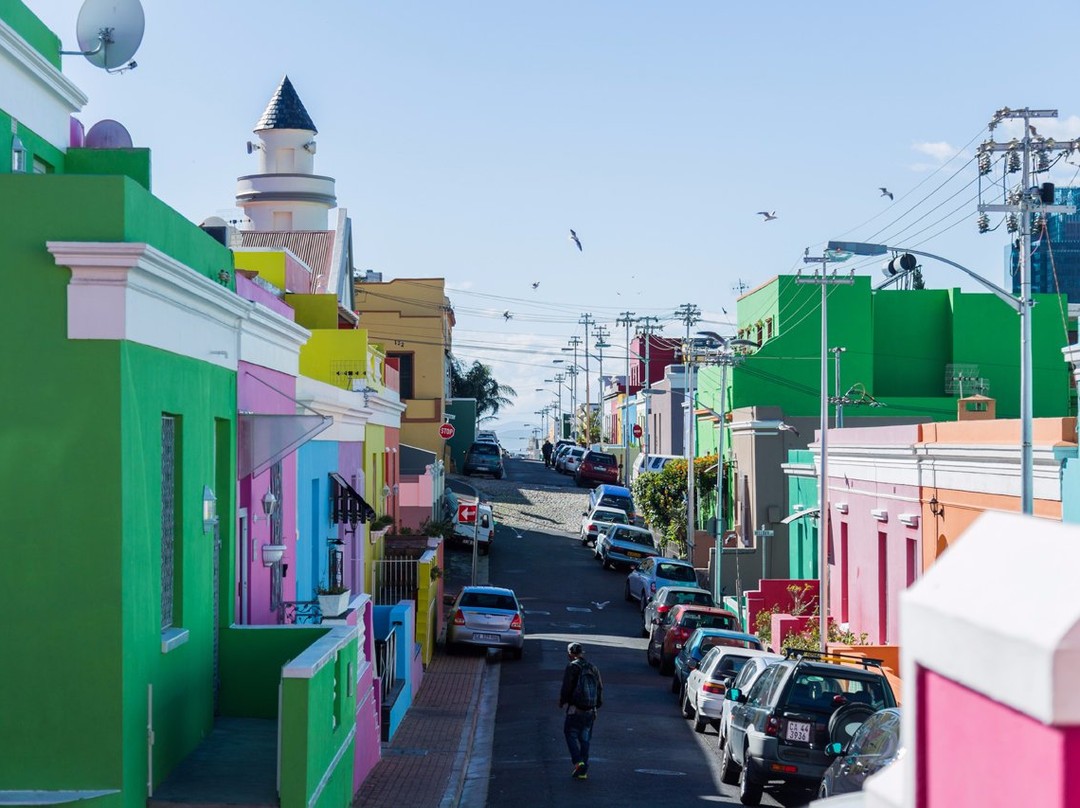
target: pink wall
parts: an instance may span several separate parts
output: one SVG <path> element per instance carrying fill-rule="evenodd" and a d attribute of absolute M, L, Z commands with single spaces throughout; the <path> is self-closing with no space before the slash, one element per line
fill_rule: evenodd
<path fill-rule="evenodd" d="M 270 609 L 271 568 L 262 565 L 261 545 L 271 543 L 271 522 L 263 517 L 261 500 L 270 487 L 270 471 L 254 477 L 249 476 L 238 481 L 238 508 L 247 510 L 248 538 L 245 549 L 238 523 L 236 534 L 238 538 L 236 560 L 238 578 L 242 580 L 246 571 L 247 583 L 248 623 L 258 625 L 277 624 L 277 613 Z M 240 361 L 237 374 L 238 412 L 289 414 L 295 413 L 295 403 L 274 391 L 271 386 L 289 396 L 295 396 L 295 377 Z M 282 460 L 283 495 L 278 507 L 282 517 L 282 539 L 286 547 L 283 562 L 295 570 L 296 500 L 296 457 L 294 452 Z M 295 574 L 285 576 L 282 583 L 282 596 L 285 601 L 295 600 Z M 243 593 L 237 593 L 236 620 L 241 622 Z"/>
<path fill-rule="evenodd" d="M 1043 808 L 1080 808 L 1080 732 L 1080 728 L 1047 726 L 925 668 L 919 667 L 917 717 L 918 739 L 916 808 L 1012 808 L 1016 806 L 1039 806 Z"/>
<path fill-rule="evenodd" d="M 815 580 L 761 579 L 757 590 L 746 591 L 748 629 L 752 634 L 755 630 L 758 611 L 771 609 L 775 605 L 780 613 L 790 614 L 793 604 L 793 598 L 787 587 L 798 585 L 809 585 L 807 593 L 803 600 L 807 605 L 806 613 L 812 612 L 816 605 L 819 588 L 819 582 Z"/>
<path fill-rule="evenodd" d="M 866 479 L 855 477 L 848 471 L 846 476 L 830 478 L 830 517 L 832 556 L 829 593 L 830 615 L 837 623 L 847 622 L 855 634 L 867 633 L 869 642 L 883 644 L 899 642 L 899 594 L 908 586 L 909 553 L 914 552 L 916 578 L 921 570 L 922 543 L 920 519 L 912 527 L 899 522 L 899 514 L 920 514 L 920 487 L 879 481 L 876 467 L 868 465 Z M 830 432 L 830 445 L 841 454 L 845 445 L 911 446 L 918 440 L 918 425 L 891 427 L 851 428 Z M 843 567 L 842 536 L 845 523 L 847 527 L 847 568 Z M 871 510 L 887 510 L 887 521 L 877 521 Z M 847 581 L 847 614 L 843 609 L 844 577 Z M 837 504 L 847 504 L 847 513 L 839 513 Z M 878 550 L 884 545 L 884 557 Z"/>
<path fill-rule="evenodd" d="M 381 755 L 381 716 L 374 675 L 374 651 L 373 608 L 370 599 L 366 599 L 362 615 L 353 610 L 349 614 L 349 624 L 363 622 L 365 643 L 363 649 L 364 667 L 358 673 L 357 692 L 356 731 L 354 759 L 354 780 L 353 793 L 357 792 L 367 776 L 378 762 Z"/>
<path fill-rule="evenodd" d="M 312 271 L 302 262 L 287 252 L 285 258 L 285 272 L 286 288 L 290 291 L 303 294 L 311 292 Z M 325 278 L 323 278 L 320 291 L 325 292 Z"/>

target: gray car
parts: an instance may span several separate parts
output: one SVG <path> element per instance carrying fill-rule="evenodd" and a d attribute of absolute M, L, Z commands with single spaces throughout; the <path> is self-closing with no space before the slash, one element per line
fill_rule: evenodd
<path fill-rule="evenodd" d="M 446 650 L 450 655 L 465 646 L 475 646 L 508 650 L 515 659 L 520 659 L 523 652 L 523 610 L 512 589 L 488 586 L 465 586 L 460 592 L 451 608 L 446 637 Z"/>
<path fill-rule="evenodd" d="M 827 770 L 818 791 L 819 798 L 824 799 L 833 795 L 861 791 L 866 778 L 894 762 L 903 753 L 900 744 L 901 712 L 899 708 L 886 708 L 870 716 L 859 728 L 845 748 L 838 743 L 830 745 L 826 752 L 836 757 Z"/>
<path fill-rule="evenodd" d="M 690 604 L 704 606 L 715 606 L 713 595 L 708 590 L 694 586 L 665 586 L 657 590 L 656 594 L 644 603 L 642 614 L 643 621 L 641 636 L 648 637 L 652 630 L 654 618 L 661 617 L 674 606 L 682 604 Z"/>
<path fill-rule="evenodd" d="M 755 682 L 772 663 L 784 658 L 779 655 L 762 652 L 753 655 L 745 662 L 730 685 L 725 686 L 725 696 L 727 690 L 733 688 L 745 693 L 749 691 Z M 730 721 L 732 701 L 725 698 L 722 704 L 722 712 L 717 724 L 718 739 L 717 746 L 718 752 L 722 753 L 726 740 Z"/>

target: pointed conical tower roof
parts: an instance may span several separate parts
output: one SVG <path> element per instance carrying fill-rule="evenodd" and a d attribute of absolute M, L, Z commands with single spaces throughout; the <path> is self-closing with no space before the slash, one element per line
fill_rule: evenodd
<path fill-rule="evenodd" d="M 316 128 L 287 75 L 285 75 L 275 92 L 253 131 L 256 132 L 274 129 L 292 129 L 305 130 L 317 133 Z"/>

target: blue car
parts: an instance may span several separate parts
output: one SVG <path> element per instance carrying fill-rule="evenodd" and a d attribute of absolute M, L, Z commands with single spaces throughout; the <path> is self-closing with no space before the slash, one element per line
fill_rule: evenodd
<path fill-rule="evenodd" d="M 690 672 L 695 669 L 707 652 L 716 646 L 727 646 L 761 651 L 765 649 L 760 639 L 754 635 L 731 630 L 699 628 L 688 638 L 674 659 L 674 674 L 671 686 L 671 692 L 681 694 Z"/>
<path fill-rule="evenodd" d="M 476 474 L 490 474 L 496 479 L 502 479 L 504 472 L 502 453 L 498 445 L 490 442 L 474 442 L 466 454 L 463 467 L 463 472 L 467 477 Z"/>

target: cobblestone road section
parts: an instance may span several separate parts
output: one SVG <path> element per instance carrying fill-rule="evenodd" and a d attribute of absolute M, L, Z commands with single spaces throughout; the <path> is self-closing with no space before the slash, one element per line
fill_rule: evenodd
<path fill-rule="evenodd" d="M 469 482 L 492 500 L 497 522 L 521 530 L 536 530 L 577 535 L 580 529 L 581 514 L 588 504 L 588 490 L 503 480 L 469 478 Z"/>

